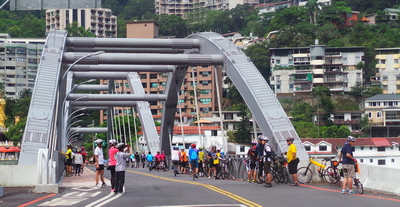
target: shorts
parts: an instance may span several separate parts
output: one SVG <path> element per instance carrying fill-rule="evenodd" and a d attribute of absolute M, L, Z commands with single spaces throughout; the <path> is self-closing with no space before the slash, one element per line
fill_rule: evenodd
<path fill-rule="evenodd" d="M 173 165 L 179 165 L 179 161 L 175 160 L 172 160 Z"/>
<path fill-rule="evenodd" d="M 99 168 L 96 168 L 97 172 L 98 171 L 104 170 L 104 165 L 99 165 Z"/>
<path fill-rule="evenodd" d="M 180 162 L 180 166 L 184 168 L 185 166 L 186 168 L 187 162 L 185 160 L 184 162 Z"/>
<path fill-rule="evenodd" d="M 265 174 L 269 174 L 270 172 L 271 165 L 271 161 L 265 161 L 264 164 L 264 172 Z"/>
<path fill-rule="evenodd" d="M 355 177 L 355 165 L 353 164 L 342 164 L 343 168 L 343 173 L 345 178 L 354 177 Z"/>
<path fill-rule="evenodd" d="M 258 164 L 258 161 L 256 160 L 250 160 L 250 170 L 255 170 Z"/>
<path fill-rule="evenodd" d="M 68 166 L 72 166 L 72 159 L 67 159 L 66 162 L 67 167 Z"/>
<path fill-rule="evenodd" d="M 192 168 L 198 168 L 198 161 L 196 160 L 191 161 L 190 163 L 192 166 Z"/>
<path fill-rule="evenodd" d="M 294 160 L 292 160 L 292 161 L 288 163 L 288 166 L 289 174 L 297 174 L 298 161 Z"/>

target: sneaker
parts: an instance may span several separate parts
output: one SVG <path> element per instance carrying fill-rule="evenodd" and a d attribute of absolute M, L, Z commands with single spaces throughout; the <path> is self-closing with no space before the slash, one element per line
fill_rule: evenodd
<path fill-rule="evenodd" d="M 346 190 L 342 190 L 341 193 L 342 194 L 346 194 Z"/>
<path fill-rule="evenodd" d="M 348 194 L 350 195 L 354 194 L 354 191 L 350 190 L 349 190 Z"/>
<path fill-rule="evenodd" d="M 251 180 L 246 180 L 250 183 L 251 183 Z"/>
<path fill-rule="evenodd" d="M 198 178 L 198 174 L 195 174 L 195 177 Z"/>
<path fill-rule="evenodd" d="M 115 192 L 115 189 L 111 189 L 111 192 Z"/>
<path fill-rule="evenodd" d="M 265 187 L 272 187 L 272 184 L 270 183 L 265 183 Z"/>
<path fill-rule="evenodd" d="M 101 187 L 97 182 L 94 187 L 99 187 L 100 188 Z"/>
<path fill-rule="evenodd" d="M 104 183 L 100 186 L 103 187 L 107 187 L 106 183 Z"/>
<path fill-rule="evenodd" d="M 208 176 L 209 179 L 212 179 L 210 178 L 212 177 Z"/>
<path fill-rule="evenodd" d="M 294 186 L 298 186 L 298 185 L 297 181 L 296 183 L 292 183 L 289 185 Z"/>

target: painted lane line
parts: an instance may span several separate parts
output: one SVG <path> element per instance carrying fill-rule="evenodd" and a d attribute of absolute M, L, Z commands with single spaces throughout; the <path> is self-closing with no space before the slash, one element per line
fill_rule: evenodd
<path fill-rule="evenodd" d="M 184 181 L 168 178 L 163 177 L 145 173 L 137 172 L 129 170 L 126 171 L 130 172 L 143 175 L 152 177 L 165 180 L 176 182 L 185 183 L 189 184 L 202 186 L 221 194 L 233 199 L 250 207 L 262 207 L 262 206 L 237 195 L 227 191 L 223 190 L 212 185 L 199 183 L 188 181 Z"/>
<path fill-rule="evenodd" d="M 96 201 L 91 203 L 88 205 L 85 206 L 87 207 L 91 207 L 96 205 L 96 204 L 108 199 L 114 195 L 114 192 L 110 192 L 108 195 Z"/>
<path fill-rule="evenodd" d="M 19 207 L 24 207 L 31 204 L 35 203 L 47 198 L 57 195 L 58 194 L 50 194 L 46 196 L 45 196 L 29 202 L 18 206 Z"/>

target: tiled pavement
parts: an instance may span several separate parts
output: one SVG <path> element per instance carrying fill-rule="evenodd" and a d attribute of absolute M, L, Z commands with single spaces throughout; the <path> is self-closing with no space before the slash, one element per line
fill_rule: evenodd
<path fill-rule="evenodd" d="M 87 167 L 85 167 L 83 173 L 79 176 L 63 177 L 61 182 L 61 186 L 59 187 L 68 187 L 66 188 L 75 187 L 94 187 L 96 183 L 95 182 L 95 172 L 94 172 L 90 169 Z M 108 186 L 110 185 L 110 181 L 109 180 L 105 178 L 105 181 Z M 101 182 L 99 179 L 99 183 L 101 184 Z"/>

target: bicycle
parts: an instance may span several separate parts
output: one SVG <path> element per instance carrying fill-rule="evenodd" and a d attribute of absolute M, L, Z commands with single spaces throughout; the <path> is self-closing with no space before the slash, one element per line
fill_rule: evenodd
<path fill-rule="evenodd" d="M 352 177 L 353 183 L 353 188 L 356 188 L 358 193 L 363 194 L 364 190 L 363 185 L 359 179 L 359 178 L 356 177 L 356 173 L 354 177 Z M 340 169 L 340 176 L 343 177 L 344 177 L 343 170 L 344 169 Z M 356 167 L 356 172 L 358 171 L 357 168 L 359 167 Z M 340 183 L 339 181 L 339 187 L 340 185 L 341 181 Z"/>
<path fill-rule="evenodd" d="M 289 181 L 289 174 L 286 168 L 287 164 L 287 160 L 282 156 L 284 155 L 276 157 L 273 161 L 273 166 L 271 166 L 272 169 L 271 173 L 273 177 L 273 180 L 277 183 L 283 183 L 287 184 Z"/>
<path fill-rule="evenodd" d="M 309 164 L 305 167 L 300 167 L 297 171 L 298 181 L 303 184 L 311 181 L 313 174 L 311 170 L 310 169 L 311 164 L 313 164 L 319 167 L 317 171 L 320 177 L 324 180 L 330 183 L 334 183 L 338 182 L 337 174 L 338 175 L 340 174 L 339 173 L 337 169 L 330 167 L 331 168 L 328 167 L 329 172 L 326 172 L 325 168 L 328 161 L 331 161 L 333 157 L 331 158 L 324 158 L 324 164 L 319 163 L 315 161 L 311 156 L 309 159 Z"/>
<path fill-rule="evenodd" d="M 228 159 L 222 161 L 221 163 L 222 169 L 221 167 L 222 172 L 223 170 L 222 179 L 224 179 L 224 177 L 230 179 L 235 179 L 236 172 L 232 158 L 229 157 Z"/>
<path fill-rule="evenodd" d="M 174 170 L 174 175 L 176 178 L 177 174 L 179 174 L 179 161 L 174 161 L 176 160 L 172 161 Z"/>

